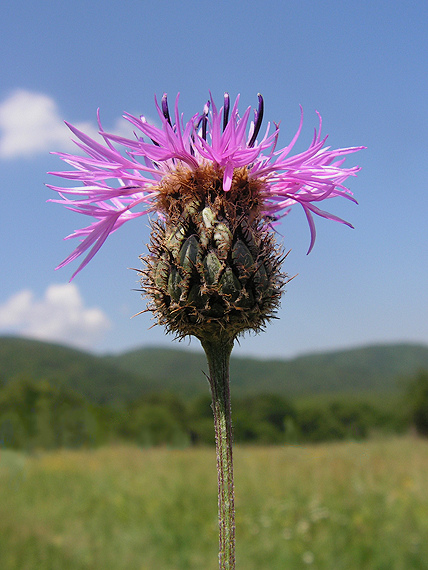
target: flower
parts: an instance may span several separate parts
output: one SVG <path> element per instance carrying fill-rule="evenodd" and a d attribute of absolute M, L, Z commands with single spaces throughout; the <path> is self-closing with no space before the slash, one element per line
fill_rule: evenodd
<path fill-rule="evenodd" d="M 174 124 L 171 119 L 165 93 L 160 105 L 155 101 L 161 124 L 161 128 L 148 123 L 144 116 L 138 118 L 128 114 L 123 115 L 137 130 L 133 140 L 104 132 L 98 115 L 99 132 L 105 144 L 97 142 L 71 125 L 66 123 L 77 138 L 74 142 L 87 156 L 55 153 L 75 170 L 49 173 L 84 185 L 67 188 L 47 185 L 59 193 L 60 199 L 51 201 L 61 203 L 71 210 L 93 217 L 96 221 L 64 238 L 81 238 L 81 243 L 57 268 L 61 268 L 89 250 L 73 277 L 92 259 L 109 235 L 129 220 L 156 210 L 160 183 L 175 171 L 184 169 L 193 172 L 211 165 L 221 176 L 224 193 L 230 191 L 234 177 L 244 169 L 249 180 L 261 181 L 263 188 L 263 200 L 262 211 L 265 222 L 271 226 L 288 213 L 293 205 L 300 204 L 303 208 L 309 224 L 311 237 L 308 253 L 312 250 L 316 235 L 313 214 L 351 226 L 348 222 L 319 208 L 316 204 L 328 198 L 340 196 L 355 201 L 351 193 L 343 184 L 346 179 L 360 171 L 359 167 L 343 168 L 344 157 L 365 147 L 355 147 L 332 150 L 324 145 L 327 137 L 321 138 L 321 118 L 319 114 L 319 128 L 307 150 L 293 156 L 289 155 L 301 132 L 303 120 L 302 109 L 299 128 L 291 141 L 284 149 L 276 150 L 279 127 L 276 123 L 271 134 L 269 123 L 262 138 L 258 140 L 263 117 L 264 106 L 262 95 L 258 95 L 258 109 L 254 111 L 254 120 L 249 123 L 251 107 L 240 117 L 238 110 L 239 95 L 231 109 L 229 95 L 225 93 L 223 106 L 218 111 L 211 96 L 201 114 L 197 113 L 185 124 L 178 110 L 178 95 L 175 102 Z"/>

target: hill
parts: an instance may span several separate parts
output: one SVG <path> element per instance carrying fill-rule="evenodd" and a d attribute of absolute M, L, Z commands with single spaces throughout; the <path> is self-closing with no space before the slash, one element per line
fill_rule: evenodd
<path fill-rule="evenodd" d="M 0 380 L 6 381 L 23 374 L 35 379 L 45 378 L 62 382 L 96 402 L 128 401 L 148 392 L 168 390 L 186 398 L 208 393 L 207 382 L 202 371 L 208 372 L 204 354 L 181 349 L 143 348 L 118 355 L 98 356 L 74 349 L 50 343 L 14 337 L 0 337 Z M 377 345 L 376 346 L 308 355 L 288 360 L 267 360 L 233 357 L 231 361 L 231 380 L 233 393 L 240 396 L 262 393 L 273 393 L 292 397 L 297 396 L 319 394 L 370 393 L 391 394 L 401 389 L 399 379 L 413 374 L 421 368 L 428 369 L 428 346 L 412 344 Z"/>
<path fill-rule="evenodd" d="M 23 375 L 36 380 L 45 379 L 55 382 L 61 382 L 92 400 L 99 403 L 128 400 L 152 390 L 155 383 L 145 379 L 143 375 L 138 375 L 119 368 L 102 358 L 71 348 L 46 342 L 14 337 L 0 337 L 0 381 L 6 382 L 16 377 Z"/>
<path fill-rule="evenodd" d="M 428 369 L 428 347 L 423 345 L 398 344 L 371 346 L 361 348 L 308 355 L 288 360 L 266 360 L 237 357 L 231 358 L 231 383 L 233 392 L 241 395 L 268 392 L 286 395 L 294 395 L 351 392 L 355 393 L 370 392 L 390 393 L 401 389 L 399 378 L 411 375 L 422 368 Z M 174 349 L 144 348 L 113 357 L 107 357 L 107 361 L 115 364 L 123 370 L 136 373 L 143 370 L 150 377 L 156 377 L 160 386 L 185 395 L 206 392 L 206 385 L 203 381 L 202 371 L 208 371 L 203 353 Z"/>

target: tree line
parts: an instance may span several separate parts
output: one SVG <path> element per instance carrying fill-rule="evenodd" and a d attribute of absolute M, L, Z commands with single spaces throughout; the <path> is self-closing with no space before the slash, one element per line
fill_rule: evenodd
<path fill-rule="evenodd" d="M 173 393 L 154 393 L 143 396 L 131 402 L 96 404 L 62 384 L 49 381 L 35 381 L 28 377 L 22 376 L 0 386 L 0 448 L 25 449 L 23 450 L 87 447 L 92 447 L 118 442 L 128 442 L 143 446 L 167 445 L 176 447 L 214 443 L 213 418 L 208 394 L 186 402 Z M 233 399 L 234 439 L 236 443 L 253 444 L 281 444 L 308 443 L 339 440 L 364 440 L 375 432 L 398 433 L 412 430 L 428 438 L 428 371 L 422 371 L 410 381 L 401 406 L 387 408 L 356 400 L 349 396 L 324 403 L 315 400 L 311 403 L 299 404 L 278 395 L 262 394 Z"/>

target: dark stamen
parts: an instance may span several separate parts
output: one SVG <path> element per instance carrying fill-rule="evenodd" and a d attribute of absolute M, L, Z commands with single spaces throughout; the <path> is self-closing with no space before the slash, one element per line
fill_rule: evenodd
<path fill-rule="evenodd" d="M 162 110 L 164 117 L 168 122 L 170 125 L 171 127 L 172 125 L 170 117 L 167 100 L 167 95 L 168 94 L 164 93 L 162 99 L 161 106 L 162 104 Z"/>
<path fill-rule="evenodd" d="M 263 118 L 264 104 L 262 95 L 258 93 L 258 98 L 259 102 L 258 111 L 255 111 L 254 124 L 254 131 L 252 136 L 248 145 L 250 148 L 254 146 L 257 136 L 260 130 Z"/>
<path fill-rule="evenodd" d="M 208 121 L 207 117 L 209 112 L 210 102 L 208 101 L 206 105 L 205 104 L 203 114 L 201 117 L 200 122 L 202 122 L 202 137 L 206 142 L 207 134 L 207 127 Z"/>
<path fill-rule="evenodd" d="M 227 125 L 229 116 L 230 102 L 229 94 L 225 92 L 224 96 L 224 100 L 223 119 L 223 131 L 224 131 Z"/>

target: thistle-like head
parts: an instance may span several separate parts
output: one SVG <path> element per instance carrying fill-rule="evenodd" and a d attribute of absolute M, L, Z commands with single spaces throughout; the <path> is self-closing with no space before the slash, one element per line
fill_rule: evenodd
<path fill-rule="evenodd" d="M 68 125 L 77 138 L 76 143 L 86 156 L 58 153 L 75 170 L 51 173 L 84 184 L 69 188 L 49 186 L 60 194 L 58 202 L 75 211 L 91 216 L 94 220 L 92 224 L 67 237 L 81 237 L 81 243 L 59 267 L 88 252 L 73 276 L 85 266 L 100 248 L 109 235 L 127 221 L 152 211 L 159 216 L 153 230 L 149 256 L 145 257 L 146 267 L 142 285 L 153 301 L 151 305 L 160 322 L 179 335 L 198 334 L 203 323 L 207 332 L 229 329 L 235 335 L 248 329 L 258 330 L 275 313 L 284 279 L 279 270 L 281 255 L 275 246 L 272 225 L 288 213 L 293 204 L 301 204 L 308 219 L 311 235 L 308 254 L 316 241 L 313 214 L 350 225 L 336 216 L 320 209 L 316 204 L 326 199 L 341 196 L 355 201 L 350 191 L 343 186 L 344 180 L 358 172 L 359 167 L 343 168 L 345 156 L 364 147 L 332 150 L 324 145 L 326 138 L 321 139 L 321 124 L 307 150 L 293 156 L 289 155 L 301 131 L 303 116 L 295 136 L 285 148 L 277 149 L 279 126 L 261 132 L 264 109 L 263 98 L 258 95 L 258 106 L 250 123 L 250 107 L 240 117 L 238 109 L 239 95 L 232 107 L 227 93 L 223 105 L 218 111 L 211 96 L 201 113 L 197 113 L 185 124 L 178 110 L 178 95 L 172 120 L 166 95 L 156 104 L 161 126 L 150 125 L 144 117 L 124 116 L 136 129 L 135 138 L 129 139 L 105 132 L 99 120 L 99 131 L 105 144 L 98 143 L 72 126 Z"/>

